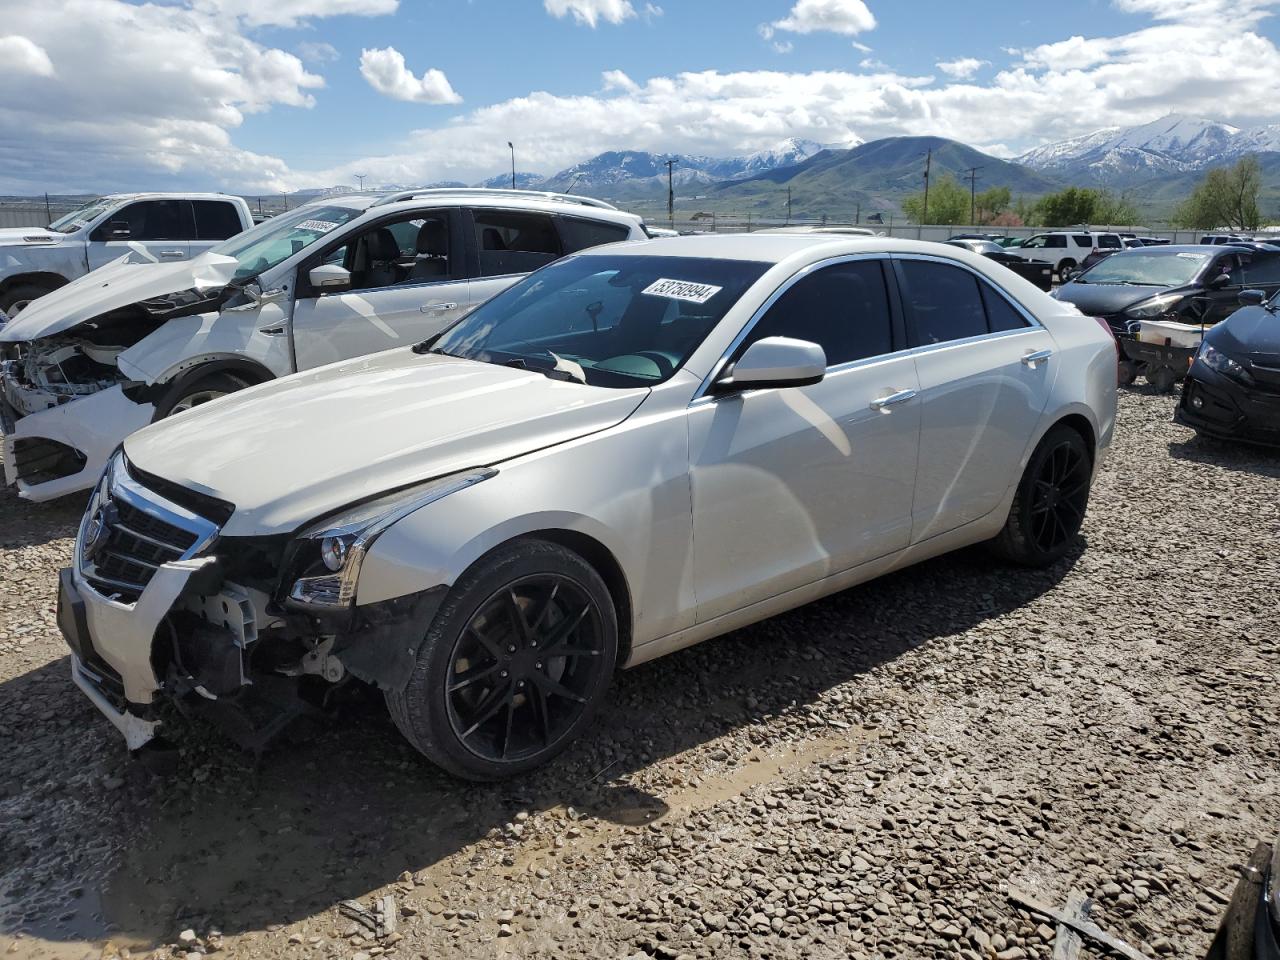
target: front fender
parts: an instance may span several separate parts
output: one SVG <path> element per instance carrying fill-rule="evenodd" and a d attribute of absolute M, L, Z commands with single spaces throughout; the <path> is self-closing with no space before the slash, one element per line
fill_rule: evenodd
<path fill-rule="evenodd" d="M 257 309 L 208 313 L 171 319 L 117 357 L 117 366 L 129 379 L 151 384 L 168 382 L 185 371 L 212 360 L 239 357 L 253 361 L 278 377 L 292 373 L 292 361 L 288 335 L 289 318 L 282 304 L 268 303 Z M 264 330 L 276 330 L 281 332 L 267 334 Z"/>
<path fill-rule="evenodd" d="M 17 279 L 26 274 L 52 274 L 62 277 L 64 281 L 70 281 L 88 273 L 84 243 L 68 242 L 25 245 L 0 245 L 0 280 L 9 281 Z"/>

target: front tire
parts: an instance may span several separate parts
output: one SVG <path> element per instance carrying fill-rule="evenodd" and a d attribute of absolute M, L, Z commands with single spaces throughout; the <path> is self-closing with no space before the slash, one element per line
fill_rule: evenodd
<path fill-rule="evenodd" d="M 391 716 L 407 740 L 426 757 L 451 774 L 468 780 L 492 781 L 519 775 L 544 764 L 568 746 L 588 725 L 603 701 L 618 655 L 618 627 L 613 601 L 602 578 L 582 557 L 560 545 L 540 540 L 520 540 L 501 547 L 477 563 L 453 586 L 434 619 L 418 652 L 417 665 L 404 689 L 385 693 Z"/>
<path fill-rule="evenodd" d="M 1058 273 L 1060 282 L 1064 284 L 1069 282 L 1080 272 L 1075 262 L 1070 259 L 1065 259 L 1058 265 Z"/>
<path fill-rule="evenodd" d="M 52 291 L 56 287 L 39 284 L 24 283 L 13 286 L 0 296 L 0 311 L 11 318 L 16 316 L 34 300 Z"/>
<path fill-rule="evenodd" d="M 1000 557 L 1020 565 L 1038 567 L 1048 566 L 1060 558 L 1076 539 L 1084 519 L 1089 497 L 1093 467 L 1087 444 L 1078 432 L 1066 425 L 1057 425 L 1048 432 L 1035 449 L 1020 480 L 1005 527 L 990 545 Z"/>
<path fill-rule="evenodd" d="M 245 381 L 226 373 L 213 373 L 192 382 L 176 384 L 157 404 L 153 422 L 181 413 L 210 401 L 245 388 L 250 385 Z"/>

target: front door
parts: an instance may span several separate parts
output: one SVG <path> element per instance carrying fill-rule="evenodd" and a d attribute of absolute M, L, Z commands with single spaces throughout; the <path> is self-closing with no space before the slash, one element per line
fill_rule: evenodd
<path fill-rule="evenodd" d="M 916 370 L 891 311 L 883 260 L 859 259 L 832 264 L 804 275 L 778 297 L 735 350 L 731 360 L 759 338 L 785 336 L 819 343 L 827 354 L 828 371 L 824 381 L 810 386 L 759 390 L 703 397 L 691 404 L 689 419 L 697 620 L 703 622 L 904 548 L 909 540 L 920 423 Z"/>
<path fill-rule="evenodd" d="M 452 324 L 467 311 L 471 299 L 457 236 L 456 211 L 418 211 L 376 224 L 325 249 L 300 269 L 293 315 L 293 337 L 297 370 L 303 370 L 340 360 L 423 341 Z M 321 263 L 340 263 L 351 272 L 351 289 L 329 292 L 314 289 L 309 282 L 309 269 Z"/>
<path fill-rule="evenodd" d="M 92 231 L 86 252 L 89 269 L 94 270 L 131 253 L 142 251 L 144 255 L 159 262 L 169 262 L 188 259 L 190 252 L 190 238 L 195 234 L 190 201 L 178 199 L 156 199 L 132 202 L 112 213 Z"/>
<path fill-rule="evenodd" d="M 994 286 L 966 268 L 931 259 L 895 258 L 920 384 L 921 424 L 920 455 L 913 512 L 912 542 L 923 541 L 985 516 L 999 504 L 1011 485 L 1018 480 L 1021 458 L 1044 410 L 1058 360 L 1051 335 Z"/>

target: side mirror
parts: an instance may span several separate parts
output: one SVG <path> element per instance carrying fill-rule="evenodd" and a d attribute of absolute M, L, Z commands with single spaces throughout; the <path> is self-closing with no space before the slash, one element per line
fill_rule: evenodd
<path fill-rule="evenodd" d="M 311 269 L 308 274 L 310 283 L 317 291 L 337 291 L 346 290 L 351 287 L 351 272 L 340 264 L 333 263 L 320 265 Z"/>
<path fill-rule="evenodd" d="M 131 227 L 127 221 L 112 221 L 107 224 L 105 233 L 108 240 L 120 240 L 129 239 L 132 235 Z"/>
<path fill-rule="evenodd" d="M 768 337 L 755 342 L 745 352 L 715 383 L 718 391 L 734 391 L 752 389 L 806 386 L 820 382 L 825 376 L 827 361 L 823 348 L 812 342 L 783 337 Z"/>
<path fill-rule="evenodd" d="M 1210 290 L 1220 290 L 1231 284 L 1232 280 L 1229 274 L 1224 273 L 1211 278 L 1207 285 Z"/>
<path fill-rule="evenodd" d="M 1266 302 L 1267 298 L 1265 291 L 1257 289 L 1247 289 L 1241 291 L 1238 295 L 1238 302 L 1244 306 L 1261 306 Z"/>

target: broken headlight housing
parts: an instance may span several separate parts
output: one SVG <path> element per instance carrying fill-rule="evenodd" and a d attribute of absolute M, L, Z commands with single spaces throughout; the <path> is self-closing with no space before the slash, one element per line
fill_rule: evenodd
<path fill-rule="evenodd" d="M 1197 355 L 1197 359 L 1213 370 L 1223 375 L 1239 381 L 1250 382 L 1251 378 L 1243 366 L 1233 359 L 1207 342 L 1203 342 Z"/>
<path fill-rule="evenodd" d="M 301 534 L 297 543 L 294 562 L 289 566 L 296 574 L 288 594 L 290 600 L 303 606 L 329 609 L 349 607 L 354 603 L 361 565 L 368 550 L 377 537 L 396 522 L 420 508 L 496 475 L 497 470 L 482 468 L 449 475 L 359 504 L 326 519 Z"/>

